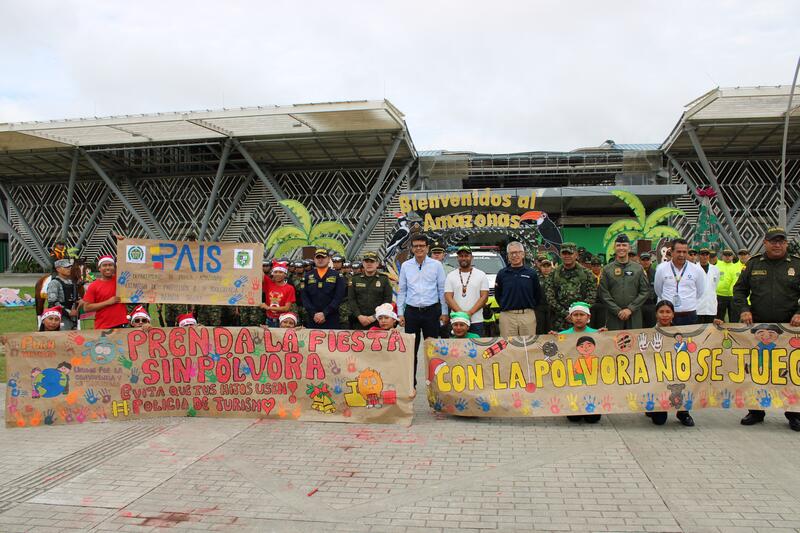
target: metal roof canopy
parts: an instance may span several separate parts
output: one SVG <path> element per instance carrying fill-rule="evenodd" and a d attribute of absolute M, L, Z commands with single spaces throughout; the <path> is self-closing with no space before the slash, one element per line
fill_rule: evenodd
<path fill-rule="evenodd" d="M 529 197 L 532 193 L 536 195 L 535 206 L 531 209 L 548 213 L 560 213 L 566 205 L 570 213 L 586 211 L 596 212 L 630 212 L 631 218 L 633 214 L 624 202 L 610 192 L 623 188 L 619 186 L 581 186 L 577 187 L 516 188 L 491 188 L 492 194 L 509 194 L 513 197 Z M 625 190 L 638 196 L 648 210 L 665 205 L 674 198 L 687 194 L 689 189 L 684 185 L 674 184 L 655 187 L 634 185 L 624 187 Z M 435 215 L 448 212 L 495 211 L 501 210 L 519 214 L 531 210 L 514 207 L 507 209 L 500 209 L 488 207 L 462 207 L 450 209 L 434 209 L 428 211 Z M 411 191 L 401 194 L 402 197 L 421 199 L 449 194 L 462 194 L 469 191 L 455 189 L 447 190 Z"/>
<path fill-rule="evenodd" d="M 766 87 L 716 88 L 688 104 L 681 118 L 661 147 L 663 151 L 679 157 L 684 156 L 695 157 L 695 151 L 687 128 L 693 127 L 706 154 L 717 156 L 774 156 L 781 153 L 784 122 L 787 110 L 790 91 L 790 86 L 778 86 Z M 790 125 L 787 152 L 794 154 L 800 153 L 800 87 L 795 87 L 793 106 L 790 115 Z"/>
<path fill-rule="evenodd" d="M 386 100 L 343 102 L 136 115 L 130 116 L 0 124 L 0 177 L 62 177 L 69 174 L 74 149 L 79 147 L 98 156 L 109 171 L 119 170 L 145 176 L 213 172 L 218 164 L 222 143 L 231 136 L 243 143 L 255 159 L 274 169 L 353 165 L 372 165 L 385 160 L 397 135 L 403 132 L 404 138 L 394 160 L 399 164 L 416 155 L 402 113 Z M 228 172 L 241 172 L 247 168 L 247 162 L 238 153 L 228 161 Z M 82 160 L 77 173 L 95 173 Z"/>

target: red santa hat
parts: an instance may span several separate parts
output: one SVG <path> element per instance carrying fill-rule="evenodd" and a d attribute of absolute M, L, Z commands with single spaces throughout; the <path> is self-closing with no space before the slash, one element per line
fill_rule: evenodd
<path fill-rule="evenodd" d="M 132 314 L 128 316 L 128 319 L 131 324 L 133 324 L 134 320 L 138 318 L 146 318 L 148 322 L 151 322 L 151 318 L 146 309 L 142 305 L 138 305 L 134 310 Z"/>
<path fill-rule="evenodd" d="M 179 327 L 186 327 L 190 326 L 197 325 L 197 321 L 191 313 L 186 313 L 178 316 L 177 319 Z"/>
<path fill-rule="evenodd" d="M 283 272 L 284 274 L 288 273 L 288 262 L 284 261 L 273 261 L 272 266 L 272 272 Z"/>
<path fill-rule="evenodd" d="M 41 316 L 42 320 L 51 316 L 54 316 L 60 318 L 62 317 L 63 307 L 59 305 L 57 305 L 44 310 Z"/>
<path fill-rule="evenodd" d="M 115 262 L 114 258 L 110 255 L 102 255 L 97 261 L 97 265 L 99 268 L 102 264 L 107 263 L 115 264 Z"/>
<path fill-rule="evenodd" d="M 434 358 L 429 361 L 428 372 L 428 377 L 426 382 L 429 386 L 434 379 L 436 375 L 440 372 L 443 367 L 447 366 L 447 363 L 443 359 L 439 358 Z"/>
<path fill-rule="evenodd" d="M 296 314 L 292 312 L 287 312 L 279 315 L 279 324 L 283 322 L 283 321 L 287 319 L 291 319 L 294 321 L 295 325 L 298 324 L 298 318 Z"/>

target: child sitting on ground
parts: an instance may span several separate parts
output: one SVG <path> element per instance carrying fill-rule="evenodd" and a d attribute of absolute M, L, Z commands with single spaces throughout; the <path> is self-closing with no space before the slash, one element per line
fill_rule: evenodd
<path fill-rule="evenodd" d="M 478 334 L 470 332 L 469 329 L 471 324 L 470 315 L 465 312 L 452 312 L 450 315 L 450 319 L 453 338 L 479 338 Z"/>

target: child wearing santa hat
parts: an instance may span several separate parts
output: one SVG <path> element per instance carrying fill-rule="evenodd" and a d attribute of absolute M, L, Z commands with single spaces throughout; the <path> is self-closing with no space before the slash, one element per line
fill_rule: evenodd
<path fill-rule="evenodd" d="M 99 330 L 128 327 L 127 309 L 125 305 L 121 303 L 116 293 L 116 266 L 114 258 L 108 254 L 98 258 L 97 264 L 101 277 L 90 284 L 84 296 L 84 312 L 95 312 L 94 329 Z"/>
<path fill-rule="evenodd" d="M 146 309 L 141 305 L 137 305 L 133 311 L 133 313 L 128 317 L 132 328 L 140 328 L 146 331 L 151 328 L 151 318 Z"/>
<path fill-rule="evenodd" d="M 39 332 L 45 332 L 60 331 L 63 325 L 61 321 L 62 313 L 63 309 L 59 304 L 43 311 L 39 328 Z"/>
<path fill-rule="evenodd" d="M 197 325 L 197 321 L 191 313 L 186 313 L 178 316 L 177 321 L 179 327 L 189 327 Z"/>
<path fill-rule="evenodd" d="M 280 328 L 289 329 L 297 327 L 298 322 L 298 318 L 296 314 L 292 312 L 284 312 L 279 317 L 279 322 Z"/>
<path fill-rule="evenodd" d="M 279 327 L 281 314 L 289 312 L 292 305 L 296 300 L 295 287 L 291 284 L 287 283 L 286 278 L 288 271 L 288 262 L 284 261 L 274 261 L 272 265 L 271 274 L 271 278 L 265 275 L 263 281 L 263 287 L 266 303 L 261 304 L 261 308 L 266 310 L 267 320 L 267 327 Z"/>
<path fill-rule="evenodd" d="M 396 328 L 398 321 L 398 317 L 391 303 L 385 303 L 375 307 L 375 315 L 378 325 L 370 328 L 370 330 L 390 330 Z"/>

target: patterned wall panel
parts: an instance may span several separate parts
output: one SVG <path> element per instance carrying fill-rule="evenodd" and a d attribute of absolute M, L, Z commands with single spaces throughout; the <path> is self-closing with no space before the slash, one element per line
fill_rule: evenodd
<path fill-rule="evenodd" d="M 746 245 L 752 250 L 760 250 L 765 229 L 778 222 L 780 166 L 780 158 L 776 159 L 724 160 L 711 160 L 710 164 L 719 182 L 720 188 L 717 195 L 722 195 L 730 210 L 734 223 Z M 787 163 L 786 178 L 786 207 L 788 211 L 800 196 L 800 159 L 788 159 Z M 697 221 L 697 204 L 693 197 L 688 196 L 675 202 L 677 206 L 687 210 L 687 218 L 676 221 L 676 227 L 686 236 L 691 236 Z M 699 161 L 688 160 L 679 162 L 687 174 L 700 186 L 710 186 Z M 726 229 L 728 227 L 719 205 L 719 201 L 715 198 L 711 201 L 714 211 Z M 673 169 L 673 181 L 683 183 L 682 177 Z M 797 237 L 800 227 L 788 228 L 792 236 Z M 694 209 L 686 209 L 691 205 Z"/>
<path fill-rule="evenodd" d="M 314 221 L 337 220 L 354 229 L 361 216 L 369 193 L 379 175 L 379 168 L 368 168 L 276 173 L 276 179 L 289 198 L 297 199 L 307 206 Z M 171 239 L 184 239 L 190 234 L 198 235 L 213 182 L 213 176 L 192 176 L 152 179 L 133 180 L 134 185 L 157 220 Z M 67 184 L 63 183 L 43 185 L 22 185 L 8 188 L 15 201 L 46 247 L 50 247 L 59 234 L 66 202 Z M 243 223 L 232 226 L 224 235 L 227 239 L 262 243 L 273 229 L 290 221 L 260 180 L 256 179 L 232 218 Z M 115 248 L 114 233 L 146 238 L 145 231 L 127 210 L 122 209 L 118 217 L 114 216 L 111 224 L 101 225 L 102 231 L 91 234 L 84 248 L 101 253 L 112 253 Z M 89 219 L 105 187 L 101 181 L 79 181 L 76 185 L 75 202 L 68 237 L 70 244 L 75 242 Z M 225 221 L 221 220 L 245 176 L 229 175 L 223 178 L 208 229 L 209 236 Z M 11 242 L 11 263 L 31 258 L 19 243 Z M 399 171 L 391 168 L 376 202 L 386 193 Z M 393 225 L 386 231 L 385 240 L 393 230 Z M 370 212 L 367 216 L 381 216 Z"/>

